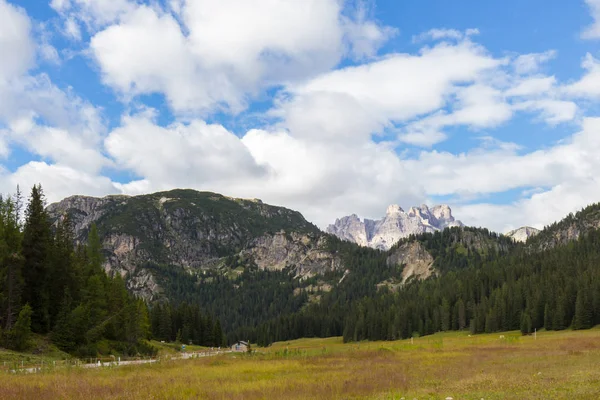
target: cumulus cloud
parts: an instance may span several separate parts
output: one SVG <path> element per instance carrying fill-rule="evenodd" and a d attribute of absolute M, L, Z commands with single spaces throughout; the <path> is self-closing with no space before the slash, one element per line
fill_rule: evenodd
<path fill-rule="evenodd" d="M 579 80 L 564 86 L 563 91 L 568 95 L 576 97 L 598 98 L 600 95 L 600 61 L 594 57 L 588 52 L 581 63 L 582 68 L 587 72 Z"/>
<path fill-rule="evenodd" d="M 172 108 L 178 113 L 195 112 L 209 112 L 222 106 L 237 113 L 245 107 L 248 97 L 267 87 L 301 79 L 331 69 L 348 53 L 358 58 L 373 56 L 377 50 L 396 30 L 376 24 L 360 7 L 348 16 L 343 14 L 342 2 L 335 0 L 308 0 L 303 2 L 226 0 L 222 1 L 196 0 L 169 3 L 176 14 L 153 6 L 131 4 L 117 8 L 124 11 L 91 39 L 90 48 L 101 69 L 105 83 L 126 96 L 157 92 L 165 94 Z"/>
<path fill-rule="evenodd" d="M 516 58 L 514 62 L 514 70 L 519 74 L 527 74 L 537 72 L 541 66 L 543 64 L 556 57 L 557 53 L 555 50 L 551 50 L 541 53 L 533 53 L 521 55 Z"/>
<path fill-rule="evenodd" d="M 171 187 L 185 187 L 189 185 L 205 187 L 227 180 L 243 180 L 255 177 L 262 177 L 265 173 L 264 169 L 257 165 L 245 146 L 240 142 L 239 138 L 220 125 L 212 125 L 200 120 L 193 121 L 188 124 L 177 123 L 167 127 L 159 127 L 146 115 L 136 115 L 123 118 L 122 125 L 110 133 L 105 140 L 105 147 L 119 166 L 132 171 L 148 180 L 158 189 L 167 185 Z"/>
<path fill-rule="evenodd" d="M 585 39 L 595 39 L 600 38 L 600 0 L 585 0 L 585 2 L 588 6 L 593 19 L 593 23 L 589 26 L 582 32 L 581 37 Z"/>
<path fill-rule="evenodd" d="M 11 145 L 20 145 L 43 161 L 26 162 L 14 171 L 0 170 L 0 190 L 9 191 L 18 183 L 25 186 L 42 181 L 51 202 L 75 193 L 94 195 L 113 193 L 137 194 L 179 187 L 190 187 L 242 197 L 255 197 L 302 211 L 308 219 L 324 227 L 336 217 L 352 213 L 371 218 L 379 217 L 390 202 L 410 206 L 441 196 L 454 198 L 460 204 L 454 213 L 465 222 L 503 231 L 523 224 L 538 225 L 548 223 L 600 197 L 597 189 L 600 120 L 582 117 L 576 100 L 600 95 L 599 62 L 589 54 L 583 62 L 585 72 L 581 80 L 566 84 L 544 73 L 543 64 L 557 56 L 555 51 L 498 57 L 473 40 L 478 30 L 433 29 L 413 39 L 423 46 L 417 52 L 380 54 L 381 46 L 399 31 L 378 23 L 364 1 L 346 2 L 335 0 L 282 1 L 202 0 L 173 0 L 161 2 L 78 0 L 53 0 L 51 6 L 60 14 L 63 32 L 74 41 L 82 41 L 97 64 L 101 78 L 127 106 L 121 120 L 108 130 L 100 109 L 68 89 L 58 88 L 45 73 L 34 72 L 36 53 L 45 42 L 32 39 L 31 22 L 23 11 L 0 0 L 0 38 L 0 53 L 10 55 L 0 66 L 0 156 L 9 156 Z M 525 113 L 550 125 L 570 122 L 562 141 L 536 150 L 492 138 L 490 130 L 510 121 L 516 113 Z M 271 89 L 273 105 L 264 115 L 264 123 L 236 133 L 204 118 L 219 111 L 234 114 L 245 109 L 255 97 Z M 176 121 L 162 125 L 157 110 L 130 111 L 143 103 L 143 94 L 163 93 Z M 465 128 L 461 133 L 481 139 L 479 146 L 454 153 L 438 148 L 457 126 Z M 523 197 L 510 205 L 481 203 L 488 195 L 523 189 Z M 130 173 L 136 179 L 121 183 L 111 182 L 107 169 Z M 423 147 L 410 153 L 404 151 L 407 145 Z M 574 127 L 581 122 L 580 132 L 572 135 Z"/>
<path fill-rule="evenodd" d="M 8 3 L 4 0 L 0 0 L 0 52 L 3 56 L 0 65 L 0 91 L 6 82 L 24 73 L 33 65 L 35 58 L 35 45 L 31 36 L 31 21 L 23 10 Z"/>
<path fill-rule="evenodd" d="M 31 161 L 19 167 L 15 172 L 11 172 L 4 170 L 0 171 L 0 190 L 4 193 L 13 193 L 18 184 L 24 191 L 36 184 L 42 184 L 46 198 L 48 203 L 59 201 L 66 197 L 76 194 L 95 196 L 100 196 L 110 193 L 118 192 L 118 188 L 113 184 L 109 178 L 93 174 L 89 174 L 76 168 L 43 162 Z"/>

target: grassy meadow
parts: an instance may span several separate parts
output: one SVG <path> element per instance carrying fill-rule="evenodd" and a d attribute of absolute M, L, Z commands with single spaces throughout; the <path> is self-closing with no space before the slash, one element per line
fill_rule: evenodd
<path fill-rule="evenodd" d="M 600 328 L 587 331 L 540 332 L 536 339 L 532 336 L 523 337 L 517 332 L 470 336 L 466 333 L 448 333 L 394 342 L 367 342 L 343 344 L 340 338 L 306 339 L 279 343 L 251 354 L 233 354 L 189 360 L 164 361 L 156 364 L 87 370 L 79 368 L 61 369 L 34 374 L 0 374 L 0 399 L 294 399 L 443 399 L 450 397 L 457 399 L 600 399 Z"/>

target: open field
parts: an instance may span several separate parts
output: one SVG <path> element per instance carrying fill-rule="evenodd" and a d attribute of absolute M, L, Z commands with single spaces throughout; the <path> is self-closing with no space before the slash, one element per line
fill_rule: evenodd
<path fill-rule="evenodd" d="M 219 399 L 389 399 L 444 399 L 449 396 L 458 399 L 600 399 L 600 328 L 587 331 L 541 332 L 536 337 L 521 337 L 518 332 L 473 336 L 463 333 L 440 334 L 416 339 L 392 342 L 365 342 L 358 344 L 342 344 L 340 338 L 320 339 L 306 339 L 276 344 L 252 355 L 230 354 L 215 357 L 173 361 L 139 366 L 86 370 L 78 368 L 57 370 L 33 375 L 0 374 L 0 397 L 20 399 L 42 398 L 47 399 L 181 399 L 196 398 Z"/>

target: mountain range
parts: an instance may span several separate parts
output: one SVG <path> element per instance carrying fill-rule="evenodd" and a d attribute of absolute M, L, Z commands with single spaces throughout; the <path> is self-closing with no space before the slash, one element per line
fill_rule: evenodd
<path fill-rule="evenodd" d="M 150 303 L 182 302 L 199 304 L 221 321 L 231 341 L 241 335 L 266 344 L 275 339 L 317 335 L 341 335 L 345 316 L 357 302 L 414 287 L 415 282 L 429 282 L 433 276 L 446 283 L 447 272 L 461 272 L 473 287 L 479 287 L 477 271 L 485 267 L 492 275 L 496 264 L 511 269 L 525 255 L 557 251 L 562 254 L 566 244 L 586 237 L 600 227 L 600 205 L 591 206 L 541 230 L 522 228 L 505 236 L 485 229 L 468 227 L 453 218 L 450 206 L 414 207 L 406 212 L 396 205 L 388 207 L 385 217 L 379 220 L 360 220 L 356 215 L 340 218 L 324 232 L 306 220 L 299 212 L 253 200 L 231 198 L 215 193 L 178 189 L 170 191 L 137 196 L 109 196 L 102 198 L 73 196 L 48 206 L 46 212 L 54 225 L 68 216 L 77 243 L 86 243 L 93 224 L 96 228 L 103 250 L 104 268 L 109 274 L 122 276 L 131 292 Z M 410 328 L 427 334 L 432 328 L 424 326 Z M 512 321 L 506 328 L 517 329 Z M 481 295 L 472 294 L 474 303 Z"/>
<path fill-rule="evenodd" d="M 382 250 L 388 250 L 401 239 L 416 234 L 436 232 L 451 227 L 462 227 L 463 223 L 454 219 L 450 206 L 440 205 L 430 208 L 424 204 L 419 207 L 411 207 L 407 213 L 398 205 L 390 205 L 387 209 L 386 214 L 382 219 L 376 220 L 366 219 L 362 222 L 356 214 L 337 219 L 334 224 L 328 226 L 326 231 L 344 240 L 348 240 L 360 245 Z"/>

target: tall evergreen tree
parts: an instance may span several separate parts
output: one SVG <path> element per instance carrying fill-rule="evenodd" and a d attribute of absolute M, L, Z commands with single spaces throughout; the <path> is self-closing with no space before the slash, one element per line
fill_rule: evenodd
<path fill-rule="evenodd" d="M 49 268 L 50 242 L 51 234 L 49 221 L 45 209 L 45 202 L 41 185 L 35 185 L 32 189 L 25 215 L 25 221 L 22 244 L 24 288 L 23 295 L 23 301 L 29 303 L 33 312 L 31 325 L 34 332 L 43 333 L 48 332 L 50 325 L 49 302 L 49 289 L 48 285 L 50 274 Z"/>
<path fill-rule="evenodd" d="M 19 214 L 14 202 L 9 198 L 4 199 L 0 197 L 0 326 L 7 331 L 11 330 L 20 310 L 23 285 L 22 273 L 23 259 L 21 253 L 21 244 L 22 236 L 20 231 Z"/>
<path fill-rule="evenodd" d="M 10 337 L 10 343 L 12 348 L 16 350 L 21 351 L 26 350 L 30 344 L 31 333 L 32 313 L 32 309 L 27 303 L 21 310 L 18 317 L 16 322 L 13 328 L 9 333 Z"/>
<path fill-rule="evenodd" d="M 575 313 L 572 325 L 572 328 L 577 330 L 582 329 L 587 329 L 591 328 L 594 324 L 593 314 L 592 303 L 589 298 L 588 292 L 585 288 L 581 288 L 578 292 L 576 300 L 575 309 Z"/>

